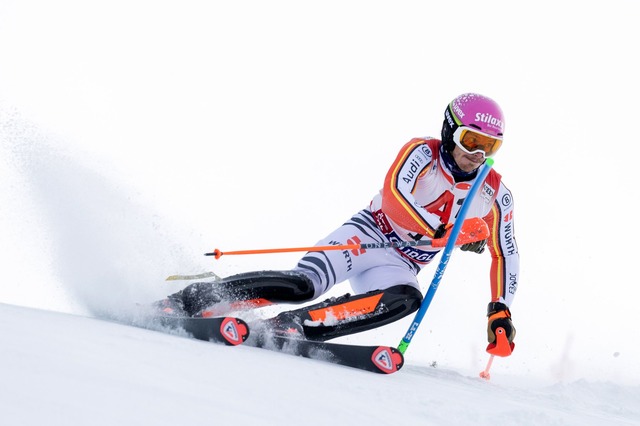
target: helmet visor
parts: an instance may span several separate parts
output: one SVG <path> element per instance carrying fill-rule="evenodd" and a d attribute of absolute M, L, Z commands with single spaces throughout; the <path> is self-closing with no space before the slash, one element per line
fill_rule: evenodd
<path fill-rule="evenodd" d="M 477 152 L 482 153 L 486 157 L 492 157 L 498 150 L 502 143 L 502 138 L 497 138 L 467 127 L 461 126 L 454 132 L 453 139 L 456 145 L 468 154 L 473 154 Z"/>

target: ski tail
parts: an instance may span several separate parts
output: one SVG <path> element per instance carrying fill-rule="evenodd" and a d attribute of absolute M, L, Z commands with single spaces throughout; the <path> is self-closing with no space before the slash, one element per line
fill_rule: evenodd
<path fill-rule="evenodd" d="M 166 281 L 187 280 L 202 279 L 211 278 L 214 282 L 223 279 L 213 272 L 205 272 L 198 274 L 184 275 L 178 274 L 169 276 L 165 279 Z"/>

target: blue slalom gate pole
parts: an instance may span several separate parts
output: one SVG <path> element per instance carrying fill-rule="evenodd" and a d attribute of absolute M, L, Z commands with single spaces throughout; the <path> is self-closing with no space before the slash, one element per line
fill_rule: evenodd
<path fill-rule="evenodd" d="M 494 163 L 493 159 L 488 158 L 478 174 L 476 179 L 463 203 L 445 247 L 440 261 L 428 290 L 415 317 L 413 322 L 398 346 L 398 350 L 404 354 L 424 317 L 428 309 L 438 287 L 448 263 L 455 245 L 456 240 L 465 218 L 470 205 L 480 187 L 484 181 Z"/>

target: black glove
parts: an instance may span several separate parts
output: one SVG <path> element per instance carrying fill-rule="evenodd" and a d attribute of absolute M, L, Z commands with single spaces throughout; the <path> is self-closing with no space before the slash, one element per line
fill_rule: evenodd
<path fill-rule="evenodd" d="M 488 315 L 488 328 L 487 326 L 488 341 L 491 345 L 496 342 L 496 337 L 495 333 L 497 328 L 502 327 L 505 331 L 508 342 L 511 344 L 515 338 L 516 330 L 512 323 L 510 310 L 504 303 L 498 302 L 491 302 L 488 306 L 487 317 Z"/>
<path fill-rule="evenodd" d="M 451 226 L 452 225 L 446 224 L 441 224 L 436 230 L 433 235 L 433 239 L 439 239 L 445 236 L 445 235 Z"/>
<path fill-rule="evenodd" d="M 483 252 L 485 248 L 487 240 L 485 239 L 486 240 L 482 240 L 470 243 L 465 244 L 459 247 L 463 251 L 469 251 L 474 252 L 479 254 Z"/>

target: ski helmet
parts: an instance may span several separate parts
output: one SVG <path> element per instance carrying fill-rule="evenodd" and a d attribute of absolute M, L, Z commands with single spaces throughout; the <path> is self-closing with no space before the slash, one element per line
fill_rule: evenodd
<path fill-rule="evenodd" d="M 501 139 L 503 137 L 504 123 L 504 118 L 503 113 L 499 105 L 492 99 L 482 95 L 474 93 L 465 93 L 455 98 L 447 107 L 443 116 L 445 116 L 441 133 L 443 146 L 446 151 L 452 152 L 455 146 L 453 136 L 456 130 L 462 126 L 477 130 L 488 135 Z"/>

